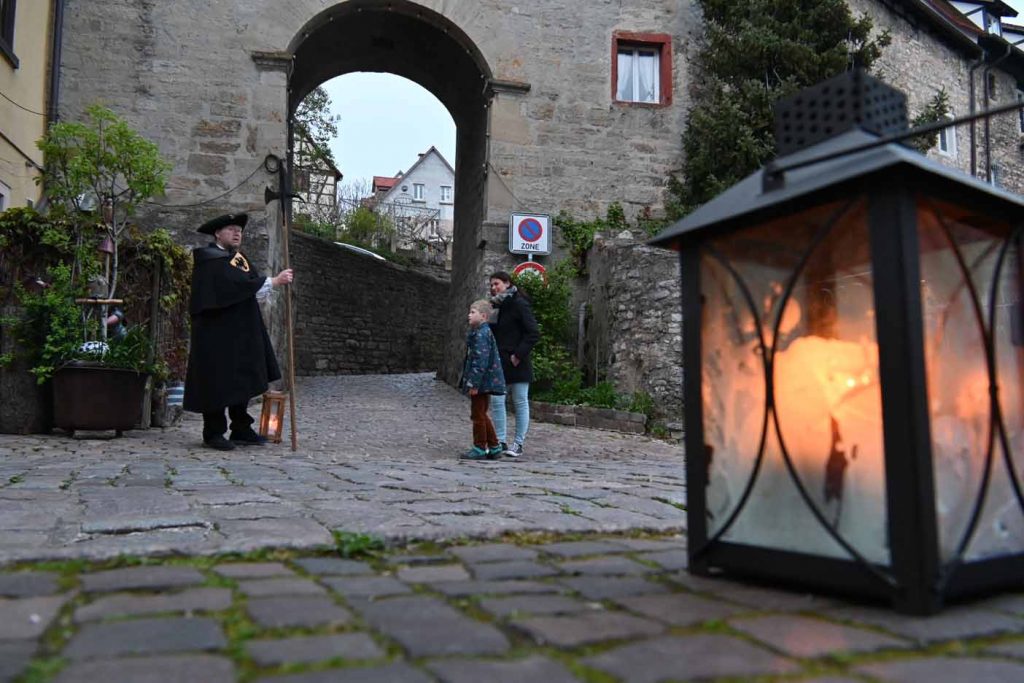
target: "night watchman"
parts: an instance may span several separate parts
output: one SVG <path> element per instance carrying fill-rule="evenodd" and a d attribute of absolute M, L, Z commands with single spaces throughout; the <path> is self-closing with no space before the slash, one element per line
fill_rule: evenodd
<path fill-rule="evenodd" d="M 269 382 L 280 378 L 281 374 L 257 302 L 268 297 L 272 288 L 289 284 L 293 279 L 293 271 L 287 268 L 274 277 L 262 277 L 239 250 L 248 215 L 241 213 L 220 216 L 202 225 L 198 231 L 213 236 L 215 241 L 208 246 L 195 249 L 190 311 L 192 318 L 192 335 L 183 409 L 204 414 L 203 441 L 206 446 L 219 450 L 233 450 L 235 443 L 246 445 L 261 445 L 266 441 L 252 429 L 253 418 L 246 411 L 249 399 L 266 391 Z M 223 437 L 227 427 L 225 407 L 231 419 L 230 441 Z"/>

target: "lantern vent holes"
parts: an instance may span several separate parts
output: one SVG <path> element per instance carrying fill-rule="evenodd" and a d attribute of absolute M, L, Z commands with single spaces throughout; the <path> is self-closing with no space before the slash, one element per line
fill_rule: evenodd
<path fill-rule="evenodd" d="M 856 128 L 880 135 L 899 133 L 908 129 L 905 94 L 862 72 L 858 70 L 848 72 L 782 100 L 775 105 L 775 131 L 779 156 L 791 153 Z"/>

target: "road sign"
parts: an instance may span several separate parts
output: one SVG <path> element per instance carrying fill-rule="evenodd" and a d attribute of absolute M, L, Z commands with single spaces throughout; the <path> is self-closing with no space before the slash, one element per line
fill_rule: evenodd
<path fill-rule="evenodd" d="M 547 282 L 546 269 L 540 263 L 533 261 L 526 261 L 516 266 L 513 270 L 513 275 L 518 276 L 528 273 L 541 277 L 545 283 Z"/>
<path fill-rule="evenodd" d="M 550 254 L 550 216 L 542 214 L 533 214 L 513 213 L 510 218 L 509 229 L 509 252 L 519 254 L 530 254 L 545 255 Z"/>

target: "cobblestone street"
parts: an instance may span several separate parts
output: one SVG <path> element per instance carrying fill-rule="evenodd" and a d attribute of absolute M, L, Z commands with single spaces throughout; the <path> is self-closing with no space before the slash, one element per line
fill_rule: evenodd
<path fill-rule="evenodd" d="M 429 375 L 306 378 L 299 383 L 299 451 L 293 455 L 286 444 L 223 453 L 201 448 L 200 421 L 190 416 L 175 429 L 131 432 L 116 440 L 75 440 L 60 436 L 0 437 L 0 681 L 80 683 L 261 681 L 510 682 L 719 680 L 999 682 L 1024 680 L 1024 594 L 1000 596 L 952 608 L 933 618 L 909 618 L 872 606 L 691 576 L 686 573 L 683 460 L 680 446 L 643 437 L 533 423 L 523 459 L 459 463 L 469 437 L 468 401 Z"/>
<path fill-rule="evenodd" d="M 76 440 L 61 436 L 0 436 L 0 562 L 69 558 L 101 559 L 123 554 L 240 552 L 269 547 L 312 549 L 332 544 L 332 530 L 373 533 L 390 541 L 493 536 L 512 531 L 601 532 L 635 530 L 680 531 L 686 518 L 679 506 L 685 502 L 682 450 L 679 446 L 648 438 L 532 423 L 525 458 L 461 463 L 456 457 L 471 446 L 468 400 L 429 374 L 306 378 L 299 383 L 298 451 L 293 454 L 286 443 L 221 453 L 201 446 L 201 417 L 190 414 L 174 429 L 126 432 L 119 440 Z"/>

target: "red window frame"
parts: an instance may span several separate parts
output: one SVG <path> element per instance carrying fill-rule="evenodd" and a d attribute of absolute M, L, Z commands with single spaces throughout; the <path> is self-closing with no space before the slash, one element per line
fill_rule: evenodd
<path fill-rule="evenodd" d="M 672 104 L 672 36 L 664 33 L 654 33 L 619 31 L 614 31 L 612 38 L 611 61 L 611 98 L 613 103 L 624 105 L 646 107 L 664 107 Z M 657 50 L 659 55 L 659 102 L 640 102 L 617 99 L 618 65 L 618 54 L 620 47 L 637 47 Z"/>

